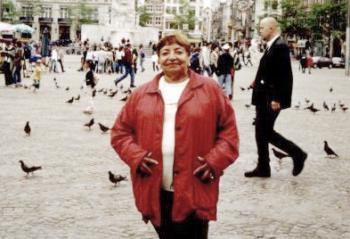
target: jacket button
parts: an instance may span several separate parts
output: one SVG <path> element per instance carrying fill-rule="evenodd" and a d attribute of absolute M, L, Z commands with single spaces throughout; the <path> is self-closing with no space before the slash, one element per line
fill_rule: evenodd
<path fill-rule="evenodd" d="M 181 126 L 176 126 L 176 131 L 177 131 L 181 130 Z"/>

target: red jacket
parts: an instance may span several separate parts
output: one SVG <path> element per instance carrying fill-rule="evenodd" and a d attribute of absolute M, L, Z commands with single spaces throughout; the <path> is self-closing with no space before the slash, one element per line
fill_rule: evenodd
<path fill-rule="evenodd" d="M 207 220 L 216 220 L 216 207 L 218 199 L 219 180 L 225 168 L 232 164 L 238 156 L 239 141 L 234 112 L 230 102 L 216 82 L 211 79 L 201 76 L 190 70 L 190 80 L 179 101 L 175 122 L 175 146 L 173 175 L 174 200 L 172 212 L 172 220 L 178 222 L 182 221 L 194 211 L 198 217 Z M 111 133 L 111 144 L 122 160 L 130 166 L 134 195 L 137 208 L 142 214 L 145 221 L 151 220 L 154 225 L 160 225 L 160 194 L 162 175 L 162 137 L 167 137 L 162 135 L 164 104 L 158 85 L 161 74 L 158 74 L 154 79 L 135 90 L 128 100 L 117 118 Z M 193 175 L 193 171 L 202 164 L 198 161 L 197 156 L 202 156 L 215 171 L 216 176 L 215 180 L 208 184 L 203 183 Z M 152 157 L 160 163 L 153 167 L 153 174 L 148 177 L 142 177 L 135 172 L 140 162 L 148 152 L 152 152 Z"/>

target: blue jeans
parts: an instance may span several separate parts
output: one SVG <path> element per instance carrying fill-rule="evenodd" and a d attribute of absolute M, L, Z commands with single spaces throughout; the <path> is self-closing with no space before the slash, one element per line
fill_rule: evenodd
<path fill-rule="evenodd" d="M 223 74 L 219 76 L 218 79 L 220 85 L 224 90 L 227 96 L 232 95 L 232 78 L 230 74 Z"/>
<path fill-rule="evenodd" d="M 21 83 L 21 66 L 15 66 L 14 70 L 13 71 L 13 83 L 16 84 Z"/>
<path fill-rule="evenodd" d="M 130 75 L 131 80 L 130 82 L 130 86 L 134 85 L 134 80 L 135 76 L 134 74 L 134 70 L 133 70 L 131 65 L 126 64 L 125 67 L 125 72 L 120 78 L 115 80 L 115 84 L 117 85 L 117 84 L 128 76 L 129 73 Z"/>

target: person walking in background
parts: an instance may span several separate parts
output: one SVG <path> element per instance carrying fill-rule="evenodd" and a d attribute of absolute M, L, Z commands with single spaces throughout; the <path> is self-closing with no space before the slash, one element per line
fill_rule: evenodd
<path fill-rule="evenodd" d="M 307 65 L 309 74 L 311 74 L 311 69 L 313 66 L 313 60 L 312 58 L 313 54 L 311 52 L 307 51 L 306 58 Z"/>
<path fill-rule="evenodd" d="M 63 66 L 64 58 L 64 50 L 62 46 L 59 46 L 58 49 L 58 61 L 60 65 L 62 73 L 63 72 L 65 72 L 64 69 L 64 64 Z"/>
<path fill-rule="evenodd" d="M 145 70 L 144 66 L 143 65 L 145 60 L 145 56 L 146 57 L 143 47 L 142 43 L 139 47 L 139 54 L 140 62 L 141 72 L 144 72 Z"/>
<path fill-rule="evenodd" d="M 155 72 L 159 71 L 158 62 L 158 56 L 156 51 L 154 51 L 151 57 L 153 70 Z"/>
<path fill-rule="evenodd" d="M 214 75 L 213 74 L 214 72 L 217 76 L 218 59 L 219 57 L 219 49 L 218 45 L 214 44 L 212 46 L 212 50 L 210 54 L 210 66 L 211 74 L 210 76 Z"/>
<path fill-rule="evenodd" d="M 204 42 L 200 52 L 200 58 L 202 69 L 202 71 L 203 75 L 206 71 L 208 76 L 211 76 L 210 61 L 210 50 L 211 44 L 209 44 L 206 42 Z"/>
<path fill-rule="evenodd" d="M 58 55 L 57 48 L 58 47 L 54 46 L 52 48 L 50 60 L 51 60 L 50 69 L 49 67 L 49 72 L 54 71 L 52 72 L 58 73 L 57 67 Z"/>
<path fill-rule="evenodd" d="M 123 161 L 129 165 L 137 209 L 140 211 L 145 222 L 151 221 L 160 239 L 208 239 L 208 220 L 216 220 L 216 211 L 220 180 L 223 170 L 233 163 L 238 156 L 238 149 L 239 141 L 234 112 L 230 102 L 216 82 L 211 79 L 198 74 L 188 68 L 190 59 L 190 45 L 185 36 L 179 33 L 162 37 L 157 47 L 159 62 L 163 72 L 156 75 L 153 80 L 141 86 L 132 93 L 116 120 L 111 133 L 111 144 Z"/>
<path fill-rule="evenodd" d="M 87 72 L 85 76 L 85 83 L 87 87 L 89 90 L 89 103 L 87 107 L 83 112 L 86 114 L 92 114 L 94 111 L 94 103 L 93 99 L 94 97 L 93 92 L 97 83 L 97 76 L 95 72 L 94 71 L 94 64 L 91 60 L 87 60 L 85 64 L 88 71 Z"/>
<path fill-rule="evenodd" d="M 129 74 L 130 76 L 130 87 L 136 87 L 134 84 L 134 79 L 135 77 L 133 67 L 133 54 L 131 50 L 131 44 L 129 43 L 127 43 L 125 48 L 124 51 L 124 58 L 123 63 L 124 61 L 125 70 L 124 74 L 119 78 L 115 80 L 115 85 L 117 86 L 119 82 L 120 82 L 125 79 Z"/>
<path fill-rule="evenodd" d="M 259 67 L 255 79 L 251 85 L 253 89 L 252 100 L 252 104 L 256 106 L 255 134 L 258 153 L 258 163 L 255 169 L 245 173 L 245 177 L 271 177 L 271 172 L 269 162 L 270 161 L 268 144 L 270 143 L 284 151 L 292 157 L 294 166 L 292 172 L 293 176 L 299 175 L 303 169 L 307 154 L 299 147 L 292 142 L 288 140 L 274 130 L 274 124 L 281 110 L 290 107 L 292 93 L 293 79 L 289 49 L 287 44 L 283 41 L 279 34 L 277 21 L 273 17 L 268 17 L 261 20 L 260 25 L 260 32 L 262 39 L 267 42 L 267 48 L 260 61 Z"/>
<path fill-rule="evenodd" d="M 224 90 L 229 99 L 232 100 L 232 94 L 233 96 L 232 87 L 232 80 L 233 62 L 233 58 L 229 52 L 230 48 L 229 44 L 225 44 L 222 48 L 223 49 L 223 53 L 219 56 L 218 61 L 218 69 L 217 67 L 218 78 L 219 84 Z"/>
<path fill-rule="evenodd" d="M 17 42 L 15 52 L 13 63 L 13 68 L 12 72 L 13 72 L 12 76 L 13 78 L 13 82 L 17 88 L 18 87 L 21 86 L 21 73 L 23 58 L 24 60 L 23 53 L 22 44 L 21 42 Z"/>

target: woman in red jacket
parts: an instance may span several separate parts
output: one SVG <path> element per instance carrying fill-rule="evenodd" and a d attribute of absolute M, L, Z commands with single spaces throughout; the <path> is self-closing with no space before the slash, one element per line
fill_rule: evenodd
<path fill-rule="evenodd" d="M 189 69 L 190 44 L 184 35 L 176 33 L 165 37 L 159 41 L 157 48 L 158 60 L 163 72 L 156 75 L 154 79 L 135 90 L 118 116 L 111 133 L 111 144 L 122 160 L 126 162 L 130 168 L 136 207 L 141 213 L 145 222 L 151 221 L 161 239 L 178 238 L 204 239 L 208 236 L 208 220 L 216 220 L 216 209 L 218 198 L 219 181 L 224 169 L 234 162 L 238 155 L 238 149 L 239 141 L 234 112 L 229 100 L 215 81 L 197 74 Z"/>

